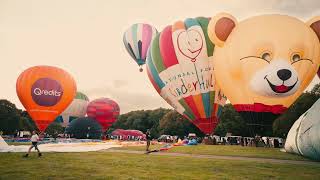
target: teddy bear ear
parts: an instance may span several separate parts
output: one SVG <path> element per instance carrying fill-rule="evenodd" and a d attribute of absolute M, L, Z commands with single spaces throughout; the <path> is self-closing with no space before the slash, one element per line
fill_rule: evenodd
<path fill-rule="evenodd" d="M 231 15 L 226 13 L 220 13 L 213 17 L 212 17 L 208 25 L 208 35 L 210 39 L 213 43 L 214 44 L 220 46 L 221 48 L 229 36 L 230 34 L 237 24 L 237 20 Z"/>
<path fill-rule="evenodd" d="M 320 40 L 320 16 L 317 16 L 311 19 L 312 20 L 307 21 L 307 25 L 311 27 L 316 34 L 319 40 Z"/>

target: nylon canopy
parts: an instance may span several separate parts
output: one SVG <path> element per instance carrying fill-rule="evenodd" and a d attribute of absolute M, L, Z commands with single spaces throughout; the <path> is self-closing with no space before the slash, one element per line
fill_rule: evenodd
<path fill-rule="evenodd" d="M 287 139 L 285 144 L 285 148 L 286 152 L 299 154 L 314 160 L 320 160 L 320 121 L 319 117 L 320 105 L 320 98 L 316 103 L 297 120 L 291 128 L 288 134 Z"/>

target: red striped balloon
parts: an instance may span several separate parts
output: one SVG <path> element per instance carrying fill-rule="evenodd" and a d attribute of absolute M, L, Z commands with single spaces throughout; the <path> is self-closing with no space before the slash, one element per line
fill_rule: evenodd
<path fill-rule="evenodd" d="M 87 108 L 87 113 L 88 117 L 92 118 L 98 122 L 102 127 L 104 132 L 116 121 L 120 113 L 120 109 L 117 103 L 114 101 L 108 98 L 101 98 L 90 102 Z"/>

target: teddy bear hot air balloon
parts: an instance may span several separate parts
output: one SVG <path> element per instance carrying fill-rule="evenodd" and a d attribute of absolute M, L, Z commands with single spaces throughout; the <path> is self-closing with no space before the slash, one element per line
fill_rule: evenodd
<path fill-rule="evenodd" d="M 167 27 L 155 37 L 149 49 L 147 60 L 147 73 L 150 80 L 157 92 L 178 112 L 188 119 L 201 130 L 204 134 L 212 134 L 218 123 L 222 107 L 225 103 L 226 99 L 215 80 L 213 64 L 209 58 L 212 54 L 214 46 L 208 38 L 207 29 L 209 18 L 201 18 L 187 19 L 184 21 L 179 21 Z"/>
<path fill-rule="evenodd" d="M 239 22 L 229 14 L 222 13 L 217 15 L 211 19 L 208 28 L 208 33 L 212 42 L 216 45 L 212 59 L 213 65 L 215 69 L 214 73 L 218 84 L 226 95 L 235 108 L 242 116 L 251 130 L 251 135 L 264 135 L 272 133 L 272 124 L 275 118 L 287 110 L 287 109 L 301 94 L 307 87 L 318 71 L 320 62 L 320 17 L 316 17 L 305 23 L 296 18 L 284 15 L 262 15 L 249 18 Z"/>
<path fill-rule="evenodd" d="M 90 102 L 87 108 L 87 116 L 97 121 L 102 127 L 104 132 L 116 121 L 120 113 L 120 109 L 117 103 L 114 101 L 108 98 L 101 98 Z"/>
<path fill-rule="evenodd" d="M 65 110 L 72 101 L 75 95 L 76 91 L 76 84 L 74 80 L 70 74 L 63 70 L 59 68 L 48 66 L 36 66 L 28 69 L 21 73 L 17 80 L 16 84 L 16 88 L 17 94 L 21 102 L 31 117 L 35 122 L 39 130 L 43 132 L 47 127 L 61 112 Z"/>
<path fill-rule="evenodd" d="M 140 72 L 144 71 L 143 70 L 141 66 L 145 64 L 147 52 L 148 49 L 152 40 L 155 36 L 157 33 L 157 29 L 152 26 L 148 24 L 140 23 L 131 26 L 124 34 L 123 38 L 123 42 L 125 46 L 127 51 L 140 67 Z"/>

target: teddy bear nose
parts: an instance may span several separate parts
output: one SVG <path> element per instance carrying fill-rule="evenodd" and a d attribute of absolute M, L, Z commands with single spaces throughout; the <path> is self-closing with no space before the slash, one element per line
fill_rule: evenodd
<path fill-rule="evenodd" d="M 282 69 L 278 71 L 277 70 L 277 75 L 280 79 L 284 81 L 289 79 L 290 78 L 292 74 L 290 70 L 286 69 Z"/>

